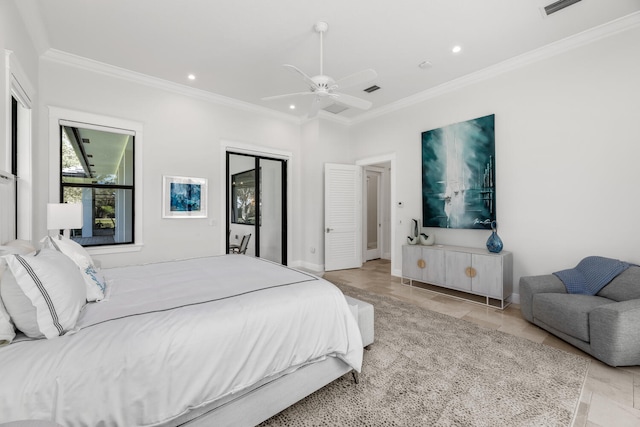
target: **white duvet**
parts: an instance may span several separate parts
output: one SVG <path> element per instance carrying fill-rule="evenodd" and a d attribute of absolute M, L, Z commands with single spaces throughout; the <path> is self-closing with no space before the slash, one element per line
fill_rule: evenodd
<path fill-rule="evenodd" d="M 358 327 L 340 290 L 327 281 L 262 260 L 241 255 L 223 256 L 103 270 L 110 286 L 108 297 L 104 302 L 88 304 L 81 314 L 76 333 L 49 340 L 19 341 L 0 349 L 0 422 L 27 419 L 53 420 L 64 426 L 147 426 L 165 423 L 195 408 L 238 392 L 269 377 L 276 377 L 309 363 L 330 356 L 339 357 L 359 372 L 362 361 L 362 344 Z"/>

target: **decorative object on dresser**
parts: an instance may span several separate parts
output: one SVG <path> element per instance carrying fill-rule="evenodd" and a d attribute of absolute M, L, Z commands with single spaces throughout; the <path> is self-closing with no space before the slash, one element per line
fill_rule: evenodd
<path fill-rule="evenodd" d="M 412 286 L 414 281 L 462 292 L 462 297 L 471 300 L 470 296 L 466 298 L 464 294 L 469 294 L 484 297 L 483 304 L 504 309 L 510 304 L 510 300 L 513 290 L 513 262 L 512 253 L 506 251 L 496 254 L 483 249 L 466 247 L 438 245 L 434 246 L 414 246 L 404 245 L 402 255 L 402 283 Z"/>
<path fill-rule="evenodd" d="M 435 234 L 427 235 L 425 233 L 421 233 L 420 236 L 420 244 L 424 246 L 431 246 L 435 244 Z"/>
<path fill-rule="evenodd" d="M 503 243 L 501 239 L 497 233 L 497 222 L 492 220 L 491 225 L 492 232 L 488 239 L 486 244 L 487 248 L 490 252 L 497 253 L 501 252 L 503 248 Z"/>
<path fill-rule="evenodd" d="M 495 115 L 490 115 L 427 131 L 422 133 L 422 198 L 423 226 L 428 227 L 477 229 L 489 229 L 491 222 L 496 219 L 495 178 Z"/>
<path fill-rule="evenodd" d="M 419 243 L 420 239 L 419 234 L 418 224 L 418 220 L 414 219 L 412 219 L 412 228 L 411 233 L 412 234 L 407 237 L 407 243 L 411 245 L 415 245 Z"/>

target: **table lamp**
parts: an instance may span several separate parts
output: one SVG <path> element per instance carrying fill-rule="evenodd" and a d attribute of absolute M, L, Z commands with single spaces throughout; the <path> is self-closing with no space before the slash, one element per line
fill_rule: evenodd
<path fill-rule="evenodd" d="M 58 230 L 63 229 L 65 237 L 70 238 L 70 230 L 84 227 L 83 226 L 83 206 L 79 203 L 70 204 L 64 203 L 47 203 L 47 230 Z"/>

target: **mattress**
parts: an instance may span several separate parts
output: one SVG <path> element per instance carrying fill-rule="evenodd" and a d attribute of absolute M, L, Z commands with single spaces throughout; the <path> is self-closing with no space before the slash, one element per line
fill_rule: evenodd
<path fill-rule="evenodd" d="M 103 302 L 86 304 L 74 331 L 62 337 L 48 340 L 20 340 L 0 349 L 0 422 L 27 419 L 51 420 L 63 425 L 148 426 L 161 425 L 221 399 L 226 399 L 251 387 L 329 357 L 337 357 L 359 372 L 362 361 L 362 343 L 358 326 L 340 290 L 330 283 L 311 275 L 263 260 L 242 255 L 220 256 L 103 270 L 108 283 L 108 295 Z"/>

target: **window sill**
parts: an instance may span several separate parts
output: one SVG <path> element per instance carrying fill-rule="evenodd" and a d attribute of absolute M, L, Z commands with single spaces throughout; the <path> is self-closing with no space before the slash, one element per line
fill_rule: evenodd
<path fill-rule="evenodd" d="M 90 255 L 96 255 L 113 254 L 133 252 L 138 252 L 142 250 L 143 244 L 139 243 L 138 244 L 122 245 L 117 245 L 94 247 L 89 247 L 85 248 Z"/>

